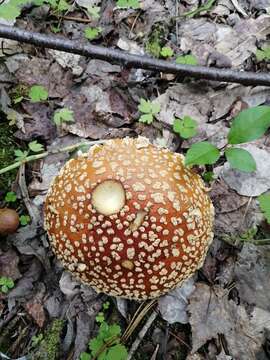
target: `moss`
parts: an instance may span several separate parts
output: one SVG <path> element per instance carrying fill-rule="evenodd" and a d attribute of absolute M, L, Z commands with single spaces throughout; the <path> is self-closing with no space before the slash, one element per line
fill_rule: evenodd
<path fill-rule="evenodd" d="M 34 358 L 37 360 L 54 360 L 59 359 L 59 347 L 61 339 L 61 333 L 64 325 L 64 321 L 60 319 L 55 319 L 52 324 L 48 331 L 46 333 L 43 340 L 41 342 L 38 350 L 36 354 L 34 354 Z"/>
<path fill-rule="evenodd" d="M 145 47 L 147 52 L 151 54 L 153 56 L 157 58 L 160 56 L 160 52 L 163 45 L 164 45 L 165 31 L 164 26 L 160 25 L 162 24 L 157 24 L 153 29 L 146 43 L 146 45 Z"/>
<path fill-rule="evenodd" d="M 15 143 L 13 135 L 14 127 L 10 126 L 3 116 L 0 112 L 0 169 L 1 169 L 13 163 L 14 161 L 14 151 L 17 147 Z M 6 173 L 0 176 L 0 187 L 1 191 L 5 192 L 10 190 L 10 186 L 16 177 L 17 169 Z"/>

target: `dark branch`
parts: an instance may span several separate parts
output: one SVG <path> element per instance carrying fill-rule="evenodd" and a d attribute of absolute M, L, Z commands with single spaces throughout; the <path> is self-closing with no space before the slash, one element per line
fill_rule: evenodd
<path fill-rule="evenodd" d="M 8 26 L 0 25 L 0 37 L 24 42 L 38 46 L 50 48 L 94 58 L 105 60 L 111 62 L 119 63 L 125 66 L 177 74 L 183 76 L 193 77 L 199 79 L 205 79 L 226 82 L 233 82 L 248 85 L 263 85 L 270 86 L 270 74 L 264 73 L 245 72 L 233 70 L 212 68 L 201 66 L 196 66 L 177 64 L 167 61 L 154 59 L 147 56 L 132 55 L 132 54 L 110 48 L 106 48 L 101 46 L 83 44 L 76 41 L 69 40 L 63 37 L 45 35 L 38 33 L 31 32 Z"/>

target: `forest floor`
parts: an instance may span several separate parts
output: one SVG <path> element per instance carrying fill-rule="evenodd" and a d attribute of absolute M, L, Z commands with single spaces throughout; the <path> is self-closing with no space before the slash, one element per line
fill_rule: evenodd
<path fill-rule="evenodd" d="M 268 132 L 255 141 L 241 146 L 252 154 L 257 163 L 257 170 L 251 174 L 231 169 L 223 155 L 215 165 L 198 166 L 197 170 L 207 182 L 215 209 L 215 236 L 204 265 L 182 290 L 177 290 L 152 303 L 122 300 L 96 293 L 89 287 L 82 285 L 63 269 L 52 253 L 43 226 L 43 205 L 49 185 L 62 166 L 75 152 L 56 152 L 64 147 L 82 142 L 129 136 L 145 136 L 153 143 L 184 154 L 191 145 L 199 141 L 209 141 L 222 151 L 226 145 L 230 124 L 241 110 L 261 105 L 270 105 L 270 87 L 248 86 L 201 80 L 147 70 L 127 68 L 104 61 L 0 39 L 0 169 L 15 162 L 14 150 L 19 160 L 26 156 L 49 150 L 49 155 L 39 160 L 27 163 L 0 176 L 0 207 L 7 206 L 16 209 L 20 216 L 21 225 L 15 234 L 0 238 L 0 276 L 13 280 L 14 284 L 7 291 L 0 291 L 0 359 L 94 359 L 87 344 L 98 335 L 102 326 L 117 324 L 124 335 L 119 355 L 104 353 L 98 359 L 117 360 L 126 359 L 125 352 L 129 353 L 129 359 L 206 360 L 270 360 L 270 229 L 260 209 L 257 197 L 270 189 L 270 138 Z M 39 6 L 26 5 L 16 20 L 2 20 L 0 7 L 0 23 L 46 34 L 57 34 L 76 41 L 112 47 L 140 55 L 146 54 L 167 60 L 241 70 L 252 71 L 269 71 L 270 50 L 270 0 L 171 1 L 141 0 L 137 9 L 137 0 L 109 0 L 77 0 L 67 3 L 61 0 L 44 2 Z M 195 120 L 198 125 L 196 136 L 185 140 L 173 131 L 174 118 L 182 119 L 187 116 Z M 159 110 L 150 124 L 141 123 L 138 106 L 142 98 L 158 103 Z M 40 85 L 43 89 L 34 89 L 34 94 L 29 91 L 35 85 Z M 54 114 L 63 108 L 60 118 Z M 41 100 L 44 89 L 49 92 Z"/>

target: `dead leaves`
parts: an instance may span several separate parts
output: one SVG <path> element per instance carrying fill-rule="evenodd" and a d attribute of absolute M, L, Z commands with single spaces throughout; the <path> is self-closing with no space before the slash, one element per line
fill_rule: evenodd
<path fill-rule="evenodd" d="M 234 300 L 229 300 L 228 291 L 218 286 L 210 287 L 202 283 L 197 283 L 196 289 L 192 295 L 191 294 L 189 309 L 191 315 L 190 322 L 192 329 L 192 337 L 193 351 L 196 351 L 208 341 L 212 339 L 218 339 L 220 335 L 224 336 L 229 353 L 235 360 L 250 360 L 256 358 L 256 354 L 259 350 L 264 340 L 264 334 L 254 327 L 244 307 L 235 304 Z"/>

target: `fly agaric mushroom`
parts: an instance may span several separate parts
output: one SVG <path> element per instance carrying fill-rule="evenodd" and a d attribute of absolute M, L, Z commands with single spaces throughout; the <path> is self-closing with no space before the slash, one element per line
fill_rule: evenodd
<path fill-rule="evenodd" d="M 91 148 L 87 157 L 82 156 L 68 161 L 50 187 L 45 204 L 45 227 L 57 258 L 61 260 L 65 268 L 98 291 L 111 295 L 140 300 L 157 297 L 178 286 L 202 266 L 207 250 L 213 239 L 212 229 L 214 214 L 213 206 L 200 176 L 184 165 L 184 157 L 167 149 L 154 146 L 144 137 L 133 139 L 129 138 L 109 140 L 102 145 L 96 145 Z"/>

